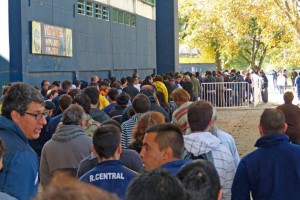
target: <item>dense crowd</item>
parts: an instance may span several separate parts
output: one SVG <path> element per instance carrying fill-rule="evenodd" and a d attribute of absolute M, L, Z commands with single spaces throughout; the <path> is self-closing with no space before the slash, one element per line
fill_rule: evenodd
<path fill-rule="evenodd" d="M 147 200 L 176 199 L 180 200 L 209 199 L 250 199 L 250 192 L 253 199 L 300 199 L 300 193 L 297 189 L 300 185 L 300 169 L 299 124 L 300 109 L 290 105 L 293 99 L 293 93 L 287 92 L 284 96 L 286 103 L 277 109 L 266 109 L 262 114 L 259 125 L 260 139 L 256 142 L 257 150 L 244 157 L 241 161 L 233 137 L 216 126 L 217 114 L 216 107 L 218 101 L 209 102 L 205 97 L 207 89 L 204 83 L 246 82 L 250 85 L 247 89 L 248 95 L 252 95 L 251 85 L 255 78 L 260 81 L 261 89 L 268 89 L 268 79 L 263 71 L 247 73 L 232 70 L 211 72 L 209 71 L 202 77 L 200 73 L 169 73 L 165 75 L 150 75 L 141 80 L 138 74 L 118 80 L 114 77 L 102 79 L 97 76 L 92 76 L 89 83 L 77 80 L 54 81 L 42 80 L 40 89 L 24 83 L 13 83 L 3 87 L 3 94 L 1 98 L 0 137 L 0 179 L 0 199 L 85 199 L 106 199 Z M 251 96 L 238 96 L 240 102 L 254 100 Z M 220 91 L 219 85 L 214 87 L 216 92 Z M 38 193 L 38 187 L 44 188 Z"/>

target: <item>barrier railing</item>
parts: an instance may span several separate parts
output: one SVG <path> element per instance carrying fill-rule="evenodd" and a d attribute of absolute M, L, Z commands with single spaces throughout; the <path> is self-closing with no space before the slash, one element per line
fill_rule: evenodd
<path fill-rule="evenodd" d="M 253 96 L 252 89 L 247 82 L 215 82 L 211 83 L 202 83 L 201 85 L 202 87 L 201 98 L 210 102 L 216 107 L 222 108 L 223 107 L 249 107 L 250 102 L 254 101 L 253 100 Z"/>

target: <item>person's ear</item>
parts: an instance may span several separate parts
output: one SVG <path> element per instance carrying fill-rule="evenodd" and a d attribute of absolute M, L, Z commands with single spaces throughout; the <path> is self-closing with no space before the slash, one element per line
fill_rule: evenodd
<path fill-rule="evenodd" d="M 260 136 L 263 136 L 264 135 L 262 126 L 259 124 L 258 127 Z"/>
<path fill-rule="evenodd" d="M 171 147 L 167 147 L 162 150 L 163 154 L 164 161 L 165 160 L 171 160 L 169 159 L 173 158 L 173 151 Z"/>
<path fill-rule="evenodd" d="M 117 150 L 118 154 L 121 154 L 122 152 L 122 148 L 121 144 L 119 144 Z"/>
<path fill-rule="evenodd" d="M 284 126 L 284 133 L 285 133 L 288 127 L 287 123 L 285 123 Z"/>
<path fill-rule="evenodd" d="M 21 114 L 18 112 L 14 110 L 12 110 L 11 113 L 11 117 L 12 121 L 16 123 L 17 124 L 19 124 L 21 119 Z"/>
<path fill-rule="evenodd" d="M 91 147 L 91 150 L 94 155 L 98 155 L 94 146 L 93 144 Z"/>

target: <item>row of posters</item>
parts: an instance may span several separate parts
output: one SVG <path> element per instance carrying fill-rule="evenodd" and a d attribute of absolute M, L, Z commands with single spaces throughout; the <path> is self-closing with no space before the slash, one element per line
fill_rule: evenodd
<path fill-rule="evenodd" d="M 72 30 L 70 29 L 56 26 L 50 25 L 35 21 L 32 21 L 32 54 L 42 54 L 46 55 L 63 56 L 71 57 L 73 56 L 72 41 Z"/>

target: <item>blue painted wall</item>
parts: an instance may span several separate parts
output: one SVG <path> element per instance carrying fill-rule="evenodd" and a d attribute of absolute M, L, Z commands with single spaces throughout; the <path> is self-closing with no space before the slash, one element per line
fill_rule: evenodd
<path fill-rule="evenodd" d="M 9 9 L 10 49 L 10 81 L 23 81 L 38 86 L 43 79 L 47 79 L 51 82 L 55 80 L 78 79 L 88 81 L 92 75 L 98 75 L 104 78 L 110 76 L 115 76 L 118 78 L 125 76 L 131 76 L 136 69 L 139 72 L 140 76 L 152 73 L 156 70 L 156 22 L 140 16 L 136 16 L 136 27 L 131 27 L 110 21 L 106 21 L 83 15 L 77 14 L 77 0 L 9 0 Z M 73 57 L 62 57 L 31 54 L 31 29 L 30 24 L 32 20 L 38 21 L 48 24 L 73 29 Z M 112 12 L 112 8 L 110 8 L 110 16 Z"/>
<path fill-rule="evenodd" d="M 178 53 L 179 55 L 178 44 L 178 0 L 156 0 L 156 33 L 157 41 L 156 39 L 157 53 L 157 70 L 158 74 L 166 73 L 172 71 L 178 71 L 179 60 Z"/>

